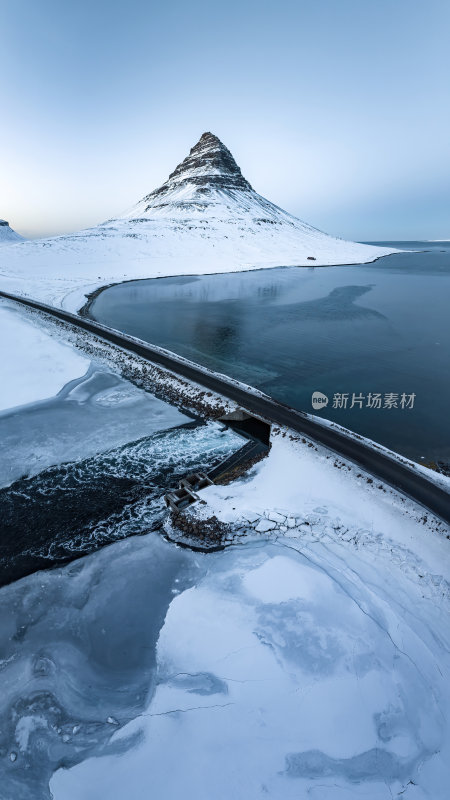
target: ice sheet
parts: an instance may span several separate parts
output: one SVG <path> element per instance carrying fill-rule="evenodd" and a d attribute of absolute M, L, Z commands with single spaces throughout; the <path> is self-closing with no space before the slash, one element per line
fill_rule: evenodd
<path fill-rule="evenodd" d="M 89 361 L 74 349 L 52 337 L 46 332 L 21 316 L 19 311 L 2 300 L 0 304 L 0 336 L 2 343 L 0 399 L 0 411 L 55 396 L 66 383 L 85 374 L 89 366 Z"/>

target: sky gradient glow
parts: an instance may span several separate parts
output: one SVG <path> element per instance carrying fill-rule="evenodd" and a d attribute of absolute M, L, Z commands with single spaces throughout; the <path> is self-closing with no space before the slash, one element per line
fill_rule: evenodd
<path fill-rule="evenodd" d="M 275 2 L 264 0 L 166 2 L 99 0 L 0 0 L 0 73 L 2 77 L 0 141 L 0 213 L 18 232 L 29 236 L 48 235 L 93 225 L 127 209 L 164 180 L 206 129 L 218 135 L 230 150 L 253 187 L 272 201 L 326 232 L 358 240 L 450 238 L 450 86 L 450 3 L 446 0 L 286 0 Z"/>

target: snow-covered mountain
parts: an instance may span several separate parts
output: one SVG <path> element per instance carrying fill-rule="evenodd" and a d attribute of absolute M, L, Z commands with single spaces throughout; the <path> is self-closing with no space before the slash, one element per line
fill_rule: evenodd
<path fill-rule="evenodd" d="M 23 237 L 18 234 L 11 228 L 9 224 L 6 220 L 0 219 L 0 246 L 10 244 L 15 242 L 24 241 Z"/>
<path fill-rule="evenodd" d="M 20 248 L 1 249 L 0 266 L 1 285 L 74 309 L 83 304 L 85 292 L 105 284 L 135 278 L 237 271 L 265 267 L 327 265 L 367 262 L 394 251 L 356 243 L 329 236 L 301 221 L 256 193 L 242 174 L 231 153 L 214 134 L 206 132 L 163 185 L 151 192 L 130 210 L 95 227 L 69 235 L 27 242 Z"/>
<path fill-rule="evenodd" d="M 200 254 L 211 253 L 212 246 L 221 250 L 214 256 L 219 258 L 226 253 L 226 259 L 250 266 L 256 263 L 260 266 L 288 265 L 305 265 L 314 260 L 321 264 L 336 264 L 371 260 L 380 254 L 379 249 L 328 236 L 286 212 L 255 192 L 243 175 L 231 153 L 215 135 L 206 131 L 189 154 L 175 169 L 164 184 L 145 197 L 133 208 L 111 222 L 132 225 L 137 235 L 154 233 L 157 238 L 163 227 L 168 237 L 163 246 L 184 255 L 189 242 L 189 255 L 192 247 Z"/>

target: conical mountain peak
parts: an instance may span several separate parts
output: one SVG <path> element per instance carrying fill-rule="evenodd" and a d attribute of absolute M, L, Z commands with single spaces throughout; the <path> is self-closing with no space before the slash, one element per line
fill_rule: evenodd
<path fill-rule="evenodd" d="M 205 194 L 214 189 L 239 190 L 247 192 L 252 191 L 252 187 L 242 174 L 240 169 L 231 153 L 218 137 L 210 132 L 205 132 L 191 149 L 188 156 L 183 160 L 169 176 L 168 180 L 143 200 L 149 200 L 171 192 L 175 189 L 189 185 L 197 190 L 201 194 Z"/>

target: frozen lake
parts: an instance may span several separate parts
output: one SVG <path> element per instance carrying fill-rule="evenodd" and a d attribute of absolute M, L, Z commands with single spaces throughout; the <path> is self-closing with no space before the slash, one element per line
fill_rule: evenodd
<path fill-rule="evenodd" d="M 0 515 L 1 519 L 0 586 L 36 570 L 75 558 L 120 538 L 145 533 L 158 527 L 165 510 L 162 496 L 190 471 L 208 469 L 242 446 L 244 439 L 214 423 L 204 424 L 185 415 L 175 408 L 98 365 L 92 364 L 86 375 L 67 384 L 55 397 L 0 414 L 0 437 L 2 444 L 2 458 L 0 464 Z"/>
<path fill-rule="evenodd" d="M 282 268 L 242 273 L 135 281 L 116 285 L 101 292 L 91 305 L 90 314 L 96 320 L 174 351 L 194 361 L 258 387 L 278 399 L 304 411 L 312 412 L 311 395 L 318 390 L 330 397 L 327 408 L 318 413 L 416 460 L 450 462 L 450 420 L 448 416 L 450 341 L 448 334 L 448 311 L 450 296 L 450 243 L 401 242 L 394 245 L 427 252 L 408 252 L 383 258 L 375 263 L 327 268 Z M 334 394 L 348 395 L 347 407 L 333 408 Z M 367 406 L 369 395 L 381 394 L 382 408 Z M 383 407 L 387 393 L 397 395 L 397 407 Z M 401 395 L 414 395 L 412 408 L 400 407 Z M 351 406 L 353 394 L 364 399 Z"/>
<path fill-rule="evenodd" d="M 378 554 L 378 569 L 374 569 L 374 551 L 356 550 L 345 541 L 281 540 L 273 544 L 262 541 L 216 554 L 197 554 L 172 546 L 155 533 L 118 542 L 63 568 L 35 574 L 0 590 L 0 644 L 2 679 L 0 710 L 0 796 L 17 800 L 112 800 L 183 797 L 187 800 L 240 800 L 313 798 L 317 800 L 389 800 L 393 797 L 446 799 L 448 783 L 448 631 L 442 627 L 442 585 L 434 587 L 424 565 L 409 556 L 409 570 L 396 570 L 393 558 L 408 558 L 408 552 L 393 546 Z M 422 585 L 411 582 L 411 568 L 420 570 Z"/>

